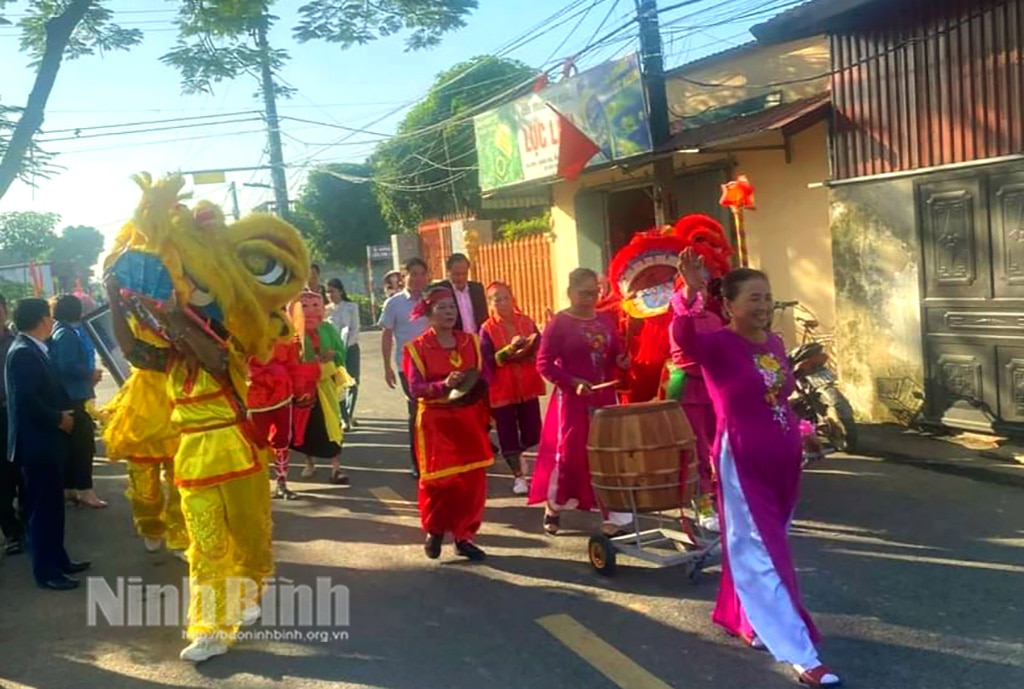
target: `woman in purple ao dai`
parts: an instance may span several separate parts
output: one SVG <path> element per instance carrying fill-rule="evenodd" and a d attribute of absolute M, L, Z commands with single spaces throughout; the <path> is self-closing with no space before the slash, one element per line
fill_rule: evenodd
<path fill-rule="evenodd" d="M 819 660 L 816 644 L 820 636 L 801 601 L 788 535 L 798 496 L 803 449 L 817 444 L 812 435 L 805 437 L 788 401 L 794 385 L 783 342 L 768 329 L 774 305 L 767 275 L 744 267 L 725 276 L 722 289 L 731 322 L 727 327 L 711 333 L 698 332 L 695 320 L 704 311 L 702 260 L 689 249 L 680 256 L 680 272 L 687 286 L 673 297 L 673 336 L 701 367 L 719 422 L 713 454 L 718 481 L 719 512 L 723 536 L 723 572 L 713 621 L 755 648 L 765 648 L 779 661 L 793 666 L 802 684 L 815 687 L 838 686 L 842 680 Z"/>

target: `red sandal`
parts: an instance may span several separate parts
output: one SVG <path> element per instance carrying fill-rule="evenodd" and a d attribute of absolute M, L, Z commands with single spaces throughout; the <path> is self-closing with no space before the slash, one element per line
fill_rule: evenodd
<path fill-rule="evenodd" d="M 799 677 L 800 684 L 812 687 L 839 687 L 842 683 L 841 678 L 834 672 L 824 665 L 820 665 L 816 667 L 802 672 Z"/>

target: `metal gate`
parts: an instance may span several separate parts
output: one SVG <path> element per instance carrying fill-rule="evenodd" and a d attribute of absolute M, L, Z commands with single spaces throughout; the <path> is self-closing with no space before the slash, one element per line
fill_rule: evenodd
<path fill-rule="evenodd" d="M 929 417 L 950 427 L 987 432 L 1024 432 L 1024 172 L 1017 169 L 991 168 L 953 177 L 932 177 L 917 185 L 918 218 L 923 248 L 923 321 Z"/>

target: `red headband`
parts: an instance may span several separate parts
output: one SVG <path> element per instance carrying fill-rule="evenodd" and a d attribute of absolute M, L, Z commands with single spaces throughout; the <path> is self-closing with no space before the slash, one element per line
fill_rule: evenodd
<path fill-rule="evenodd" d="M 429 309 L 445 298 L 454 299 L 454 295 L 452 291 L 445 288 L 435 288 L 428 292 L 424 297 L 413 309 L 410 315 L 410 320 L 415 320 L 427 316 Z"/>

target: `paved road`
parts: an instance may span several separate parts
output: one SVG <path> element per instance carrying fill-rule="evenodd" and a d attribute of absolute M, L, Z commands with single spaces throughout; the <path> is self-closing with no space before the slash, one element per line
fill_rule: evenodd
<path fill-rule="evenodd" d="M 367 374 L 360 406 L 364 426 L 348 438 L 344 457 L 354 484 L 345 489 L 325 484 L 326 468 L 313 481 L 297 484 L 305 499 L 275 505 L 275 548 L 280 575 L 299 584 L 324 576 L 350 588 L 351 613 L 347 640 L 249 641 L 227 655 L 195 668 L 176 660 L 182 644 L 179 628 L 88 627 L 86 592 L 50 593 L 32 588 L 26 558 L 8 558 L 0 567 L 0 687 L 51 689 L 150 689 L 158 687 L 369 687 L 385 689 L 478 689 L 482 686 L 609 689 L 776 688 L 795 686 L 789 674 L 764 654 L 748 650 L 716 631 L 707 621 L 718 578 L 714 568 L 695 586 L 677 569 L 660 569 L 621 559 L 618 575 L 608 580 L 593 573 L 585 559 L 586 534 L 598 521 L 583 514 L 567 518 L 567 533 L 553 539 L 540 534 L 540 512 L 510 495 L 511 481 L 503 467 L 494 468 L 485 526 L 480 541 L 492 557 L 482 565 L 459 563 L 448 547 L 439 563 L 424 558 L 403 432 L 402 399 L 379 383 L 377 334 L 367 334 L 363 347 Z M 826 638 L 825 658 L 845 673 L 849 686 L 870 689 L 1012 687 L 1024 685 L 1024 628 L 1020 594 L 1024 580 L 1024 503 L 1020 489 L 991 485 L 866 458 L 833 458 L 807 475 L 794 541 L 805 597 Z M 98 488 L 113 504 L 104 512 L 71 510 L 67 536 L 73 556 L 93 558 L 96 577 L 138 576 L 147 584 L 175 584 L 187 572 L 183 564 L 164 555 L 146 556 L 130 528 L 121 466 L 97 466 Z"/>

